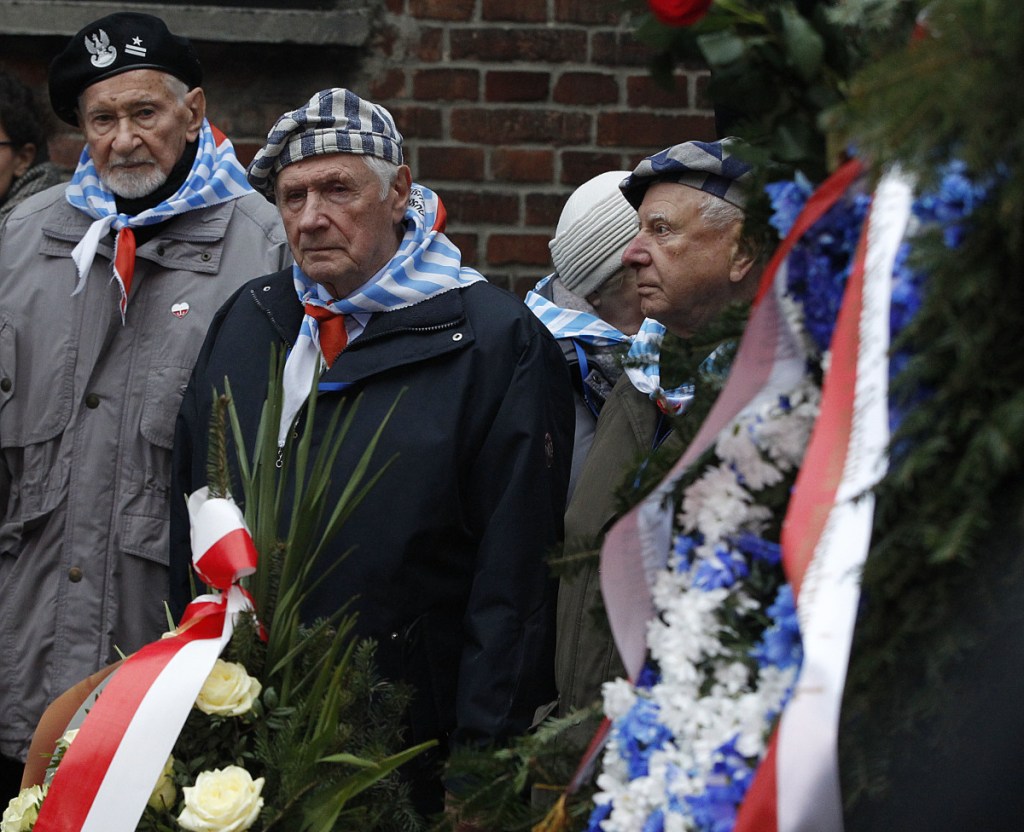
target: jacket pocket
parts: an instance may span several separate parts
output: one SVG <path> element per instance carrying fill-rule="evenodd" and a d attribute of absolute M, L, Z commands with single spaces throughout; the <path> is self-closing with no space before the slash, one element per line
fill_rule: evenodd
<path fill-rule="evenodd" d="M 141 415 L 140 431 L 143 437 L 155 445 L 168 450 L 172 449 L 176 417 L 191 374 L 191 368 L 174 365 L 160 365 L 152 367 L 147 381 Z"/>

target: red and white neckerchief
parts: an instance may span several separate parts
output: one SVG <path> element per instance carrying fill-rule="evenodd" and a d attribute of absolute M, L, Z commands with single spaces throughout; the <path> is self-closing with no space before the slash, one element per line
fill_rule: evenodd
<path fill-rule="evenodd" d="M 210 498 L 205 487 L 189 497 L 188 505 L 192 528 L 193 565 L 205 583 L 221 591 L 194 599 L 174 633 L 147 645 L 131 656 L 110 676 L 61 761 L 49 787 L 34 828 L 35 832 L 133 832 L 200 690 L 233 631 L 236 616 L 253 608 L 250 597 L 236 582 L 256 570 L 257 554 L 240 511 L 231 499 Z"/>

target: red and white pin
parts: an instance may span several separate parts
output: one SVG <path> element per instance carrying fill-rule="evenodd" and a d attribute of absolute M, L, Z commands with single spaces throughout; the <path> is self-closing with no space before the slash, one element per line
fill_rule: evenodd
<path fill-rule="evenodd" d="M 172 304 L 171 311 L 175 317 L 182 318 L 186 316 L 190 310 L 190 306 L 188 302 L 180 302 Z"/>

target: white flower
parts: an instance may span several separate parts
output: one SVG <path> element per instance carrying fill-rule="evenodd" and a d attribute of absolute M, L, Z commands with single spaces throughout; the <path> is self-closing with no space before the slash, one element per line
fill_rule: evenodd
<path fill-rule="evenodd" d="M 239 664 L 217 659 L 214 667 L 205 681 L 196 701 L 196 707 L 208 715 L 239 716 L 249 711 L 254 701 L 261 691 L 261 683 L 256 679 L 248 675 L 245 668 Z"/>
<path fill-rule="evenodd" d="M 169 756 L 153 790 L 148 800 L 148 806 L 156 810 L 172 808 L 177 798 L 177 791 L 173 779 L 173 756 Z"/>
<path fill-rule="evenodd" d="M 22 790 L 18 795 L 11 799 L 0 820 L 0 832 L 28 832 L 37 820 L 41 803 L 46 791 L 38 785 L 34 785 Z"/>
<path fill-rule="evenodd" d="M 58 745 L 62 745 L 66 748 L 71 744 L 79 732 L 79 729 L 68 729 L 58 741 Z"/>
<path fill-rule="evenodd" d="M 263 805 L 263 799 L 260 794 L 265 781 L 261 777 L 254 781 L 248 771 L 238 766 L 229 766 L 222 769 L 202 772 L 197 776 L 195 786 L 183 788 L 185 807 L 177 820 L 179 825 L 190 832 L 241 832 L 248 829 L 256 822 Z"/>

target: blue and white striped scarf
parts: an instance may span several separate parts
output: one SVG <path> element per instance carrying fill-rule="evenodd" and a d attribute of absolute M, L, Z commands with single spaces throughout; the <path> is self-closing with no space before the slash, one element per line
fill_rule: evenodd
<path fill-rule="evenodd" d="M 663 325 L 652 319 L 646 318 L 634 338 L 625 360 L 625 372 L 635 388 L 655 402 L 662 411 L 670 415 L 680 415 L 686 410 L 694 396 L 694 385 L 690 383 L 668 391 L 662 389 L 660 381 L 660 352 L 666 329 Z"/>
<path fill-rule="evenodd" d="M 445 212 L 439 197 L 426 187 L 413 183 L 405 216 L 406 230 L 395 254 L 375 279 L 369 281 L 347 298 L 331 299 L 325 289 L 303 273 L 297 264 L 293 265 L 293 279 L 299 302 L 327 308 L 341 314 L 389 312 L 411 306 L 448 291 L 461 288 L 485 279 L 479 272 L 461 265 L 461 252 L 444 233 Z M 279 445 L 283 445 L 292 422 L 308 396 L 314 377 L 319 375 L 323 366 L 317 320 L 308 314 L 303 318 L 295 345 L 287 357 L 284 372 L 284 400 L 279 432 Z"/>
<path fill-rule="evenodd" d="M 173 216 L 236 199 L 253 191 L 246 179 L 245 169 L 239 162 L 229 139 L 204 118 L 199 134 L 196 157 L 185 181 L 175 194 L 157 205 L 133 217 L 118 213 L 114 196 L 101 181 L 87 146 L 83 150 L 73 177 L 66 189 L 66 199 L 74 207 L 95 220 L 72 252 L 72 257 L 77 267 L 78 279 L 73 295 L 82 291 L 100 241 L 113 229 L 144 227 L 162 222 Z M 112 266 L 112 279 L 117 280 L 122 291 L 122 313 L 127 300 L 123 280 Z"/>
<path fill-rule="evenodd" d="M 559 306 L 537 293 L 555 277 L 553 273 L 539 281 L 533 290 L 527 292 L 525 302 L 527 306 L 556 339 L 574 339 L 596 346 L 606 346 L 629 343 L 632 339 L 597 316 L 583 311 L 568 309 Z"/>

